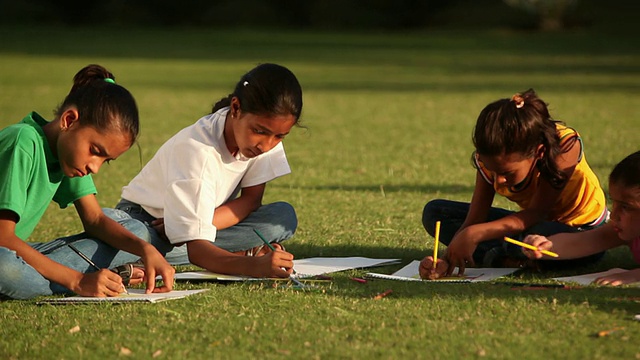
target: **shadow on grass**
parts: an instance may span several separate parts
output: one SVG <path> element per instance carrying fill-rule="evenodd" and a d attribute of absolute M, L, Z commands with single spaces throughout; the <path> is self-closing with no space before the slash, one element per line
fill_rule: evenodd
<path fill-rule="evenodd" d="M 324 191 L 348 191 L 384 193 L 410 192 L 427 193 L 465 194 L 473 193 L 474 185 L 450 184 L 416 184 L 394 185 L 347 185 L 337 185 L 339 184 L 329 185 L 305 186 L 286 185 L 275 183 L 268 186 L 272 187 L 289 189 L 293 188 L 296 189 Z"/>
<path fill-rule="evenodd" d="M 633 314 L 640 313 L 640 288 L 628 287 L 571 286 L 567 288 L 543 288 L 511 286 L 509 282 L 536 284 L 558 284 L 552 277 L 569 276 L 604 271 L 614 267 L 633 268 L 637 266 L 630 257 L 626 249 L 619 248 L 609 252 L 602 260 L 595 264 L 563 271 L 538 272 L 526 269 L 491 282 L 475 283 L 440 283 L 408 282 L 379 279 L 368 279 L 366 283 L 352 282 L 351 277 L 364 277 L 367 272 L 391 274 L 412 261 L 422 259 L 431 249 L 351 245 L 323 246 L 296 243 L 292 241 L 286 248 L 298 258 L 321 257 L 343 257 L 358 256 L 385 259 L 402 259 L 400 264 L 331 273 L 332 280 L 331 287 L 327 290 L 326 295 L 363 299 L 370 298 L 388 289 L 393 292 L 384 298 L 388 301 L 403 299 L 430 299 L 435 297 L 442 299 L 452 298 L 459 301 L 474 301 L 496 299 L 509 303 L 519 298 L 527 298 L 546 303 L 553 307 L 557 303 L 591 307 L 609 313 L 615 310 Z"/>
<path fill-rule="evenodd" d="M 566 288 L 548 288 L 514 286 L 508 283 L 545 284 L 558 284 L 552 277 L 566 276 L 603 271 L 613 267 L 630 268 L 634 265 L 625 252 L 617 251 L 605 256 L 605 260 L 590 266 L 559 272 L 542 273 L 523 270 L 491 282 L 471 283 L 444 283 L 410 282 L 367 278 L 366 282 L 354 281 L 352 277 L 365 278 L 367 272 L 390 274 L 401 268 L 413 260 L 418 260 L 433 249 L 405 248 L 396 248 L 380 246 L 341 245 L 337 246 L 320 246 L 292 242 L 286 248 L 300 259 L 314 257 L 364 257 L 384 259 L 403 259 L 400 264 L 343 271 L 328 274 L 332 280 L 325 282 L 311 283 L 314 287 L 308 290 L 296 289 L 289 283 L 266 281 L 236 283 L 238 282 L 189 282 L 181 283 L 178 288 L 236 287 L 242 287 L 252 294 L 256 291 L 283 291 L 282 296 L 328 297 L 327 301 L 333 304 L 337 301 L 346 300 L 372 301 L 371 306 L 403 306 L 397 302 L 413 307 L 417 314 L 422 310 L 430 313 L 431 300 L 436 300 L 440 304 L 453 301 L 472 305 L 459 305 L 463 312 L 471 306 L 477 307 L 477 313 L 484 317 L 482 305 L 491 306 L 517 307 L 517 311 L 527 311 L 523 307 L 527 303 L 541 304 L 552 313 L 557 306 L 561 315 L 573 311 L 565 305 L 575 306 L 587 313 L 597 310 L 607 314 L 616 313 L 611 320 L 618 322 L 621 317 L 632 322 L 632 316 L 640 312 L 640 288 L 620 287 L 572 286 Z M 388 290 L 392 291 L 378 301 L 374 297 Z M 178 267 L 178 271 L 189 271 L 198 269 L 193 267 Z"/>

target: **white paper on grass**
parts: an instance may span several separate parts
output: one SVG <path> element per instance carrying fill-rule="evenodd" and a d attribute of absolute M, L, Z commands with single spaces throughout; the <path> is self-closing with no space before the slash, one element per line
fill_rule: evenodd
<path fill-rule="evenodd" d="M 614 268 L 609 270 L 601 272 L 595 273 L 586 274 L 574 276 L 562 277 L 552 278 L 555 280 L 562 282 L 569 282 L 576 283 L 582 285 L 589 285 L 593 283 L 597 279 L 601 277 L 611 275 L 622 272 L 629 271 L 621 268 Z M 640 287 L 640 282 L 629 284 L 627 285 L 635 287 Z"/>
<path fill-rule="evenodd" d="M 317 257 L 313 258 L 294 260 L 294 269 L 296 270 L 297 276 L 302 278 L 307 277 L 311 277 L 324 274 L 354 269 L 364 268 L 395 264 L 401 261 L 398 259 L 375 259 L 363 257 Z"/>
<path fill-rule="evenodd" d="M 419 267 L 420 261 L 415 260 L 391 275 L 375 273 L 367 273 L 367 276 L 378 278 L 393 280 L 410 281 L 431 281 L 436 282 L 440 281 L 451 282 L 477 282 L 490 281 L 513 273 L 521 269 L 518 268 L 466 268 L 463 277 L 449 277 L 445 279 L 429 280 L 422 280 L 419 275 Z M 455 267 L 453 274 L 457 274 L 459 269 Z"/>
<path fill-rule="evenodd" d="M 301 278 L 306 278 L 324 274 L 354 269 L 396 264 L 401 259 L 377 259 L 362 257 L 313 257 L 315 258 L 299 259 L 294 260 L 294 268 L 296 272 L 296 277 Z M 228 281 L 263 280 L 263 278 L 254 278 L 246 276 L 241 276 L 221 274 L 205 271 L 188 272 L 176 273 L 174 277 L 177 280 L 198 280 L 202 281 L 207 280 Z"/>
<path fill-rule="evenodd" d="M 127 294 L 121 294 L 115 297 L 89 297 L 77 296 L 47 299 L 39 302 L 40 303 L 58 304 L 81 303 L 88 303 L 107 302 L 111 303 L 132 302 L 140 302 L 153 303 L 168 300 L 179 299 L 209 290 L 207 289 L 173 291 L 165 293 L 157 293 L 145 294 L 146 289 L 129 289 Z"/>

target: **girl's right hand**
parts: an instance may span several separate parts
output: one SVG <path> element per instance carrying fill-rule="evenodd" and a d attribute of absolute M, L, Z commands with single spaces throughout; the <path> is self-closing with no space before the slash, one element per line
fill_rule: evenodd
<path fill-rule="evenodd" d="M 535 247 L 539 250 L 549 250 L 553 247 L 553 243 L 547 238 L 543 236 L 539 235 L 529 235 L 522 241 Z M 537 251 L 524 248 L 522 248 L 523 253 L 528 257 L 532 259 L 540 259 L 543 255 L 541 251 Z"/>
<path fill-rule="evenodd" d="M 293 261 L 294 257 L 293 254 L 277 249 L 276 250 L 255 258 L 255 259 L 259 264 L 256 268 L 257 272 L 252 276 L 261 277 L 271 277 L 288 278 L 293 272 Z"/>
<path fill-rule="evenodd" d="M 436 268 L 434 268 L 433 263 L 433 256 L 427 256 L 420 262 L 419 269 L 419 274 L 422 279 L 434 280 L 444 276 L 446 272 L 448 267 L 448 262 L 438 257 L 437 261 Z"/>
<path fill-rule="evenodd" d="M 103 269 L 96 272 L 83 274 L 75 289 L 70 289 L 75 293 L 82 296 L 99 297 L 112 297 L 117 296 L 126 290 L 122 282 L 122 278 L 117 274 L 107 269 Z"/>

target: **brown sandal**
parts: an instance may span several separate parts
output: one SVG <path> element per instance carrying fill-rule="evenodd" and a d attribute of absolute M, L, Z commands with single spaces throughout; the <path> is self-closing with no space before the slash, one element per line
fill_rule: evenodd
<path fill-rule="evenodd" d="M 135 268 L 139 268 L 144 269 L 144 265 L 139 259 L 139 261 L 131 263 L 124 264 L 119 266 L 117 266 L 109 270 L 119 275 L 122 279 L 123 285 L 128 286 L 132 276 Z"/>
<path fill-rule="evenodd" d="M 253 248 L 249 249 L 245 251 L 245 256 L 262 256 L 269 252 L 270 250 L 264 245 L 260 245 Z M 279 243 L 275 242 L 270 244 L 276 249 L 279 249 L 283 251 L 286 251 L 283 245 Z"/>

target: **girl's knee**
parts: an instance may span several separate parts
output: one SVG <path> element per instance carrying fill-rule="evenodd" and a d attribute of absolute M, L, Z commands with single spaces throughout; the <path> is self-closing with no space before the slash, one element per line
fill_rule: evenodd
<path fill-rule="evenodd" d="M 19 257 L 15 251 L 2 247 L 0 247 L 0 274 L 2 274 L 2 278 L 0 280 L 0 288 L 4 288 L 3 284 L 9 284 L 16 283 L 20 282 L 28 265 Z"/>
<path fill-rule="evenodd" d="M 140 221 L 135 219 L 130 218 L 119 221 L 120 224 L 136 236 L 142 239 L 147 242 L 151 242 L 151 234 L 149 229 L 144 223 Z"/>
<path fill-rule="evenodd" d="M 124 227 L 129 231 L 138 237 L 148 242 L 151 240 L 151 236 L 147 227 L 144 223 L 136 219 L 132 218 L 130 214 L 122 210 L 110 208 L 103 208 L 103 213 L 108 217 L 117 222 Z"/>
<path fill-rule="evenodd" d="M 9 248 L 0 247 L 0 273 L 4 277 L 13 272 L 17 265 L 21 263 L 20 259 L 17 255 L 15 251 L 8 249 Z"/>
<path fill-rule="evenodd" d="M 447 203 L 450 203 L 450 201 L 442 199 L 436 199 L 428 202 L 425 206 L 423 210 L 423 216 L 433 216 L 433 215 L 438 213 L 442 208 L 446 206 Z"/>
<path fill-rule="evenodd" d="M 428 202 L 425 206 L 423 210 L 422 218 L 422 222 L 424 227 L 431 235 L 435 230 L 435 223 L 439 213 L 447 200 L 437 199 Z"/>
<path fill-rule="evenodd" d="M 268 205 L 272 207 L 273 213 L 276 213 L 281 222 L 281 225 L 292 232 L 296 231 L 298 221 L 297 220 L 297 216 L 294 207 L 290 204 L 286 202 L 276 202 Z"/>
<path fill-rule="evenodd" d="M 115 221 L 119 222 L 123 220 L 129 219 L 132 217 L 126 212 L 118 209 L 108 208 L 102 208 L 103 213 L 108 217 Z"/>

